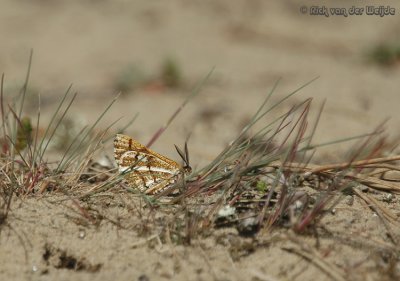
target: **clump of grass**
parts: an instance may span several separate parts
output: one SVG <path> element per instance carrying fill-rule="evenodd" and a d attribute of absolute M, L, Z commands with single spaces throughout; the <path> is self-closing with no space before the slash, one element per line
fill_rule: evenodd
<path fill-rule="evenodd" d="M 31 55 L 25 82 L 19 94 L 7 102 L 4 96 L 4 75 L 2 76 L 1 87 L 0 107 L 2 116 L 2 127 L 1 132 L 2 148 L 1 161 L 3 165 L 3 175 L 5 182 L 9 182 L 12 193 L 21 194 L 28 194 L 46 191 L 47 186 L 65 191 L 82 186 L 79 182 L 80 177 L 89 164 L 95 153 L 102 147 L 109 130 L 115 123 L 111 124 L 103 130 L 97 128 L 100 122 L 109 109 L 115 103 L 116 98 L 107 106 L 103 112 L 93 124 L 84 126 L 75 131 L 64 126 L 70 125 L 68 113 L 76 98 L 77 93 L 72 93 L 71 85 L 65 92 L 47 125 L 41 126 L 40 95 L 36 120 L 29 116 L 24 116 L 24 103 L 27 94 L 32 55 Z M 56 143 L 60 135 L 63 135 L 63 143 L 60 160 L 55 163 L 48 163 L 46 155 L 53 143 Z M 72 135 L 64 136 L 66 128 Z"/>
<path fill-rule="evenodd" d="M 164 61 L 161 68 L 161 79 L 164 85 L 169 88 L 178 88 L 183 85 L 182 84 L 182 71 L 176 59 L 170 58 L 168 58 L 164 60 Z"/>
<path fill-rule="evenodd" d="M 309 161 L 308 151 L 313 150 L 309 145 L 313 134 L 306 136 L 307 118 L 310 108 L 311 98 L 295 106 L 285 114 L 254 133 L 250 134 L 252 128 L 266 115 L 281 103 L 299 90 L 295 91 L 277 103 L 268 108 L 265 107 L 275 88 L 274 88 L 253 117 L 234 141 L 210 164 L 193 175 L 195 179 L 187 183 L 187 190 L 183 197 L 195 197 L 201 194 L 214 195 L 215 201 L 204 216 L 202 224 L 211 225 L 215 222 L 219 215 L 219 210 L 224 206 L 234 206 L 238 211 L 235 217 L 236 222 L 246 221 L 247 226 L 237 226 L 245 232 L 257 231 L 262 226 L 271 226 L 279 221 L 283 223 L 290 214 L 289 210 L 297 199 L 296 195 L 298 184 L 298 175 L 285 170 L 284 166 L 291 165 L 295 159 L 304 159 L 298 166 L 303 168 Z M 282 163 L 271 170 L 274 163 Z"/>
<path fill-rule="evenodd" d="M 400 45 L 397 43 L 384 43 L 377 46 L 369 52 L 369 57 L 371 61 L 378 64 L 382 66 L 393 66 L 397 64 L 400 60 Z"/>
<path fill-rule="evenodd" d="M 367 185 L 374 189 L 400 193 L 400 185 L 367 176 L 364 172 L 375 166 L 400 160 L 400 156 L 378 158 L 384 146 L 384 141 L 381 137 L 382 125 L 369 134 L 333 141 L 327 144 L 315 145 L 312 141 L 322 110 L 314 121 L 310 123 L 309 116 L 312 99 L 308 99 L 295 105 L 286 113 L 264 125 L 259 124 L 273 110 L 305 86 L 305 85 L 269 107 L 268 102 L 275 89 L 275 86 L 255 114 L 237 137 L 207 166 L 193 173 L 183 182 L 155 197 L 159 199 L 175 190 L 184 190 L 179 196 L 169 200 L 166 205 L 161 201 L 151 201 L 152 205 L 160 205 L 166 208 L 172 208 L 175 215 L 173 220 L 174 224 L 165 226 L 170 234 L 172 229 L 179 241 L 188 243 L 202 233 L 206 233 L 214 226 L 234 226 L 242 236 L 254 236 L 261 230 L 270 230 L 276 227 L 290 228 L 297 232 L 306 232 L 317 225 L 321 218 L 330 212 L 343 197 L 343 192 L 351 192 L 365 201 L 376 211 L 381 213 L 384 220 L 396 224 L 389 210 L 373 204 L 371 199 L 359 194 L 357 187 L 360 183 Z M 364 139 L 349 155 L 349 159 L 343 163 L 316 166 L 309 163 L 319 146 L 357 139 Z"/>
<path fill-rule="evenodd" d="M 168 89 L 176 89 L 183 86 L 182 70 L 177 60 L 167 56 L 162 62 L 157 72 L 152 75 L 146 74 L 143 68 L 137 64 L 129 64 L 121 69 L 121 70 L 116 76 L 113 83 L 113 88 L 122 93 L 132 92 L 138 89 L 143 89 L 149 91 L 158 91 Z"/>

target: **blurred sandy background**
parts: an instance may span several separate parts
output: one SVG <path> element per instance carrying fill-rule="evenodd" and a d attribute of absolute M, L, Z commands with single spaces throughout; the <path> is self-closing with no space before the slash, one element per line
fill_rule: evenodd
<path fill-rule="evenodd" d="M 314 78 L 320 78 L 302 91 L 285 108 L 308 97 L 314 97 L 315 110 L 325 98 L 327 102 L 317 135 L 317 141 L 324 141 L 369 132 L 385 118 L 389 116 L 388 131 L 395 135 L 399 127 L 400 71 L 397 66 L 383 67 L 369 61 L 369 53 L 380 44 L 392 44 L 400 32 L 400 20 L 398 15 L 392 16 L 311 16 L 300 12 L 300 6 L 323 5 L 334 7 L 366 6 L 368 2 L 360 1 L 232 1 L 124 1 L 120 0 L 108 1 L 12 1 L 2 0 L 0 12 L 0 70 L 6 74 L 6 91 L 11 92 L 24 81 L 30 49 L 34 50 L 31 84 L 31 96 L 28 100 L 28 106 L 34 114 L 37 106 L 36 94 L 41 93 L 43 114 L 48 116 L 70 83 L 79 96 L 70 116 L 86 122 L 93 121 L 117 93 L 122 90 L 121 97 L 104 122 L 104 126 L 122 115 L 126 121 L 136 113 L 140 113 L 139 118 L 127 132 L 144 144 L 175 110 L 195 85 L 215 66 L 215 71 L 201 93 L 184 111 L 155 145 L 155 149 L 174 158 L 173 143 L 182 144 L 188 134 L 192 133 L 190 144 L 193 162 L 202 163 L 211 159 L 229 141 L 233 138 L 278 79 L 282 78 L 273 100 L 275 101 Z M 179 88 L 160 87 L 158 79 L 164 63 L 171 59 L 181 74 Z M 389 4 L 397 9 L 400 5 L 393 1 Z M 128 87 L 122 87 L 120 83 L 128 83 Z"/>

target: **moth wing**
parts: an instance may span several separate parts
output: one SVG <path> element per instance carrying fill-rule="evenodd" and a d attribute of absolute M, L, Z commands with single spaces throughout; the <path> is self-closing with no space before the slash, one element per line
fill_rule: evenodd
<path fill-rule="evenodd" d="M 133 154 L 131 153 L 136 151 L 137 155 L 141 154 L 143 158 L 143 163 L 146 159 L 145 158 L 147 155 L 157 166 L 160 165 L 164 167 L 167 167 L 172 170 L 180 170 L 181 168 L 179 164 L 172 160 L 160 154 L 149 149 L 135 140 L 128 136 L 121 134 L 117 134 L 114 140 L 114 157 L 119 167 L 122 161 L 126 162 L 128 161 L 123 161 L 124 157 L 132 158 Z M 134 163 L 133 161 L 131 165 Z"/>
<path fill-rule="evenodd" d="M 131 170 L 126 174 L 125 178 L 130 186 L 148 194 L 153 194 L 161 191 L 176 181 L 176 176 L 180 174 L 181 168 L 179 164 L 172 160 L 149 149 L 130 137 L 122 134 L 117 134 L 114 140 L 114 156 L 120 172 Z"/>

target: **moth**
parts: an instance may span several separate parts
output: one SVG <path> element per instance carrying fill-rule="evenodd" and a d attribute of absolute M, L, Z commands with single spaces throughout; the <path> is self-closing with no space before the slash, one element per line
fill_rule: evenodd
<path fill-rule="evenodd" d="M 189 159 L 187 145 L 185 143 L 185 150 L 184 154 L 175 144 L 177 151 L 183 160 L 184 164 L 183 166 L 168 158 L 151 150 L 130 137 L 122 134 L 117 134 L 114 140 L 114 156 L 120 173 L 125 174 L 125 178 L 129 186 L 138 189 L 146 194 L 156 194 L 162 192 L 173 184 L 177 182 L 179 178 L 186 174 L 191 172 L 191 168 L 189 164 Z"/>

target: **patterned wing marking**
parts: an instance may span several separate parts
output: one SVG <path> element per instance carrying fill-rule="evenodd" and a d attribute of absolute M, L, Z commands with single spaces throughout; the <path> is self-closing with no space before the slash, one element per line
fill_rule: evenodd
<path fill-rule="evenodd" d="M 123 172 L 127 171 L 125 178 L 130 186 L 148 194 L 154 194 L 160 192 L 172 184 L 175 183 L 182 170 L 179 164 L 172 160 L 149 149 L 128 136 L 120 134 L 117 134 L 114 143 L 114 156 L 120 172 Z"/>

